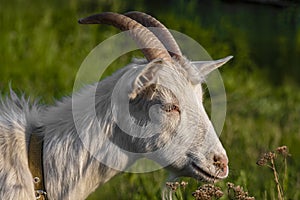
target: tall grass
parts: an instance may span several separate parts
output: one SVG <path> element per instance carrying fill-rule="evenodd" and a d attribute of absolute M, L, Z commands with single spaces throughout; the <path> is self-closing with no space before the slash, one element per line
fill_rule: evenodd
<path fill-rule="evenodd" d="M 300 52 L 300 27 L 294 26 L 291 33 L 283 31 L 268 37 L 271 27 L 267 25 L 259 34 L 247 27 L 255 27 L 251 19 L 258 19 L 258 15 L 268 23 L 262 15 L 264 9 L 271 9 L 266 7 L 257 9 L 259 13 L 253 13 L 253 6 L 243 5 L 248 11 L 239 12 L 234 5 L 221 4 L 217 1 L 202 4 L 195 1 L 166 1 L 167 6 L 158 1 L 151 3 L 147 1 L 94 1 L 84 0 L 78 1 L 72 0 L 66 1 L 12 0 L 1 3 L 0 10 L 0 88 L 4 96 L 9 91 L 9 85 L 19 93 L 23 92 L 34 99 L 38 98 L 43 103 L 52 103 L 56 99 L 71 93 L 76 73 L 81 63 L 90 50 L 100 42 L 117 32 L 115 29 L 103 26 L 81 26 L 77 24 L 77 19 L 92 13 L 107 11 L 123 12 L 130 10 L 138 10 L 152 13 L 169 27 L 187 34 L 200 42 L 214 58 L 226 56 L 231 54 L 235 56 L 234 61 L 228 64 L 221 70 L 227 93 L 228 102 L 226 123 L 221 138 L 230 158 L 230 177 L 217 185 L 224 187 L 228 181 L 241 185 L 254 196 L 258 199 L 277 199 L 277 194 L 271 173 L 266 173 L 256 165 L 256 160 L 260 154 L 268 149 L 272 149 L 283 144 L 289 146 L 292 157 L 287 160 L 289 168 L 286 174 L 287 178 L 283 186 L 286 199 L 300 199 L 300 193 L 300 153 L 300 134 L 299 129 L 300 113 L 299 72 L 297 66 L 300 62 L 295 58 Z M 160 199 L 167 175 L 163 169 L 155 172 L 144 174 L 133 174 L 125 173 L 114 178 L 90 196 L 88 200 L 101 199 Z M 282 22 L 269 21 L 275 26 L 276 30 L 286 30 L 286 21 L 293 19 L 295 10 L 273 11 L 267 19 L 282 20 Z M 190 183 L 182 194 L 182 199 L 193 199 L 192 193 L 200 184 L 197 180 L 184 178 Z M 116 69 L 128 63 L 130 55 L 117 61 L 106 71 L 106 75 L 110 74 Z M 259 46 L 258 42 L 266 42 Z M 276 50 L 276 45 L 280 50 Z"/>

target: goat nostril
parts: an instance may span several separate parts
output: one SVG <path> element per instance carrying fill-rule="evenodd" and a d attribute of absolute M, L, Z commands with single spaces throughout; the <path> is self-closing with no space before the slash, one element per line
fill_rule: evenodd
<path fill-rule="evenodd" d="M 220 157 L 216 155 L 215 154 L 213 158 L 214 162 L 218 162 L 220 159 Z"/>

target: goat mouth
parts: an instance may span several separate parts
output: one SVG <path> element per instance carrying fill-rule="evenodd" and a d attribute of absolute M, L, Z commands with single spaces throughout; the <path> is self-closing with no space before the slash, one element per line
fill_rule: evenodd
<path fill-rule="evenodd" d="M 191 165 L 192 170 L 198 175 L 196 176 L 199 176 L 201 180 L 208 182 L 215 182 L 223 178 L 218 177 L 218 174 L 213 175 L 213 174 L 206 171 L 200 167 L 194 162 L 192 162 Z"/>

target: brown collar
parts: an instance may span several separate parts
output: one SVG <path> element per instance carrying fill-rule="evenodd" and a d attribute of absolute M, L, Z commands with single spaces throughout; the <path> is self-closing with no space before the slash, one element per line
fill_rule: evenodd
<path fill-rule="evenodd" d="M 29 168 L 31 172 L 33 179 L 34 184 L 34 188 L 36 199 L 43 200 L 47 200 L 47 194 L 45 189 L 43 171 L 43 138 L 41 135 L 35 134 L 31 134 L 29 142 L 29 149 L 28 154 Z"/>

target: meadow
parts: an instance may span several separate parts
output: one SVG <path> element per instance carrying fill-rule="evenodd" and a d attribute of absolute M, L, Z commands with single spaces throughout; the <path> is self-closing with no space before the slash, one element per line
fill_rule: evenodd
<path fill-rule="evenodd" d="M 300 71 L 300 10 L 298 5 L 281 8 L 265 5 L 234 3 L 227 3 L 220 1 L 175 0 L 159 1 L 134 0 L 130 1 L 112 0 L 93 1 L 89 0 L 46 1 L 36 0 L 13 0 L 7 1 L 1 0 L 0 13 L 0 88 L 2 96 L 7 95 L 10 87 L 19 94 L 24 94 L 31 99 L 39 99 L 41 104 L 52 104 L 57 99 L 71 94 L 76 74 L 83 60 L 92 49 L 102 41 L 120 31 L 104 25 L 98 26 L 83 26 L 76 23 L 79 18 L 104 11 L 123 12 L 137 10 L 152 14 L 169 28 L 183 33 L 198 41 L 215 60 L 232 54 L 235 58 L 220 70 L 225 86 L 227 98 L 227 114 L 224 128 L 220 138 L 228 153 L 230 176 L 216 185 L 225 189 L 228 181 L 242 187 L 257 199 L 277 199 L 277 192 L 272 171 L 266 167 L 258 166 L 256 163 L 262 153 L 274 150 L 279 146 L 288 145 L 291 156 L 287 158 L 287 170 L 278 158 L 278 171 L 285 199 L 300 199 Z M 106 199 L 161 199 L 161 191 L 166 182 L 167 172 L 162 169 L 154 172 L 140 174 L 121 173 L 90 196 L 87 200 Z M 181 199 L 194 199 L 192 194 L 202 183 L 190 178 L 182 178 L 190 184 L 181 192 Z M 134 54 L 130 53 L 114 62 L 105 73 L 106 76 L 128 63 Z M 209 97 L 208 95 L 206 105 L 209 110 Z"/>

